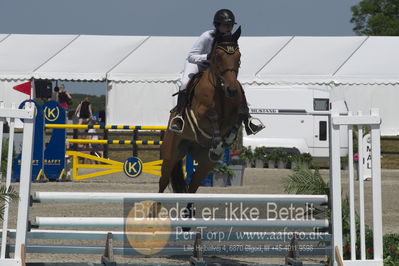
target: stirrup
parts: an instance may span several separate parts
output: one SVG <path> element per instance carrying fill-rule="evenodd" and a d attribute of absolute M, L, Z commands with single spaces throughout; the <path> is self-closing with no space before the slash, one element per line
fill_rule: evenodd
<path fill-rule="evenodd" d="M 185 122 L 182 116 L 182 115 L 177 114 L 179 115 L 177 115 L 171 119 L 169 126 L 169 130 L 173 131 L 173 132 L 181 134 L 183 131 L 185 124 Z M 182 125 L 180 129 L 178 128 L 173 128 L 173 125 L 176 125 L 175 120 L 179 120 L 180 119 L 182 123 Z"/>
<path fill-rule="evenodd" d="M 257 134 L 259 132 L 263 129 L 265 128 L 264 124 L 262 123 L 260 119 L 252 117 L 251 116 L 248 120 L 247 125 L 253 135 Z M 255 129 L 251 127 L 251 123 L 256 126 L 259 128 L 257 129 Z M 253 121 L 257 121 L 257 123 L 252 123 Z"/>

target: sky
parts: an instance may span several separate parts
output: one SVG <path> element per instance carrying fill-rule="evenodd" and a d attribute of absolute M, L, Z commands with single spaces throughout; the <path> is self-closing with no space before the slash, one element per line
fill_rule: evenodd
<path fill-rule="evenodd" d="M 102 35 L 141 35 L 164 36 L 198 36 L 204 31 L 212 28 L 213 15 L 218 9 L 225 8 L 231 9 L 234 13 L 238 24 L 242 26 L 242 36 L 354 36 L 353 26 L 350 22 L 352 14 L 350 8 L 361 0 L 111 0 L 0 0 L 0 33 L 27 34 L 79 34 Z M 106 87 L 95 84 L 82 84 L 66 83 L 68 89 L 72 92 L 87 90 L 93 91 L 93 94 L 104 94 Z"/>

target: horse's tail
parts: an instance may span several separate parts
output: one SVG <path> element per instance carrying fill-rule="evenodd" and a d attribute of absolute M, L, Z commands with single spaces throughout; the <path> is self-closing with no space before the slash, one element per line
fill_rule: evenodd
<path fill-rule="evenodd" d="M 183 166 L 183 160 L 179 160 L 172 170 L 171 181 L 172 188 L 174 193 L 183 193 L 187 192 L 187 187 L 184 179 Z"/>

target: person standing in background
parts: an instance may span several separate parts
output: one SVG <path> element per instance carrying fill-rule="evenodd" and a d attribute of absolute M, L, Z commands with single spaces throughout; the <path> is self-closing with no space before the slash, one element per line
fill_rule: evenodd
<path fill-rule="evenodd" d="M 59 102 L 59 95 L 58 97 L 59 93 L 59 87 L 57 86 L 55 87 L 54 88 L 54 92 L 53 90 L 51 100 L 53 100 Z"/>
<path fill-rule="evenodd" d="M 90 150 L 90 155 L 96 156 L 99 157 L 103 157 L 103 149 L 102 145 L 94 143 L 92 143 L 91 145 L 90 143 L 91 152 Z M 97 140 L 99 139 L 97 134 L 97 130 L 93 128 L 92 128 L 88 130 L 88 133 L 92 134 L 88 136 L 90 136 L 92 140 Z M 94 125 L 99 125 L 99 122 L 95 120 Z M 96 163 L 98 163 L 97 161 Z"/>
<path fill-rule="evenodd" d="M 88 124 L 92 118 L 92 108 L 89 97 L 86 97 L 78 106 L 75 111 L 75 117 L 76 115 L 79 119 L 79 124 Z"/>
<path fill-rule="evenodd" d="M 3 133 L 9 133 L 10 128 L 9 127 L 8 121 L 5 119 L 3 123 Z"/>
<path fill-rule="evenodd" d="M 59 87 L 58 100 L 61 106 L 67 111 L 68 111 L 68 105 L 71 105 L 72 103 L 72 98 L 70 94 L 65 90 L 65 88 L 64 84 L 61 84 Z"/>

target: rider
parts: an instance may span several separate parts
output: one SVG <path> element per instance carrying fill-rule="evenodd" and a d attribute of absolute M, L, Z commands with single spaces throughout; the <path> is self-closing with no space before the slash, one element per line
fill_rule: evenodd
<path fill-rule="evenodd" d="M 183 114 L 187 101 L 187 92 L 186 87 L 190 80 L 196 73 L 204 71 L 209 65 L 209 61 L 211 54 L 214 39 L 216 34 L 228 35 L 231 34 L 234 24 L 236 24 L 234 14 L 229 9 L 221 9 L 216 12 L 214 16 L 213 24 L 216 28 L 213 30 L 209 30 L 203 33 L 196 42 L 189 53 L 185 64 L 185 68 L 181 80 L 181 87 L 178 95 L 177 106 L 171 111 L 176 111 L 176 116 L 171 120 L 169 129 L 180 134 L 183 130 L 184 126 Z M 249 111 L 245 97 L 244 103 L 245 105 L 243 109 L 246 115 L 244 122 L 247 135 L 255 134 L 264 128 L 264 125 L 257 119 L 259 123 L 258 126 L 252 123 L 253 118 L 250 116 Z"/>

